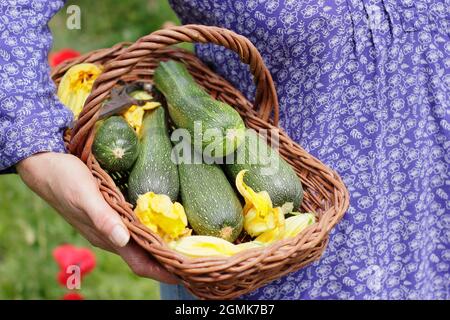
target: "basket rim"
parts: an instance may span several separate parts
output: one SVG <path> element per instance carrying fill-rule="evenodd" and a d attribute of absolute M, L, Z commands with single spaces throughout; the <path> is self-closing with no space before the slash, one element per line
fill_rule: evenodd
<path fill-rule="evenodd" d="M 138 219 L 133 210 L 130 213 L 132 218 L 126 226 L 134 231 L 138 228 L 154 236 L 158 241 L 159 246 L 163 249 L 171 252 L 173 256 L 177 256 L 178 266 L 179 269 L 185 269 L 182 265 L 212 262 L 221 262 L 227 264 L 241 260 L 240 257 L 245 257 L 249 252 L 258 253 L 263 257 L 267 256 L 271 252 L 279 250 L 303 238 L 306 233 L 313 233 L 321 227 L 320 223 L 324 221 L 324 214 L 319 215 L 315 212 L 312 212 L 317 220 L 314 223 L 303 230 L 294 237 L 285 239 L 281 239 L 261 247 L 245 249 L 231 256 L 192 257 L 183 254 L 176 251 L 169 247 L 168 243 L 163 240 L 161 236 L 147 227 Z M 313 248 L 324 239 L 340 219 L 333 224 L 328 224 L 322 236 L 317 238 L 302 250 L 308 250 Z M 341 177 L 333 170 L 325 165 L 319 160 L 312 156 L 321 166 L 327 168 L 328 173 L 332 175 L 337 180 L 342 182 Z M 91 153 L 92 159 L 105 174 L 109 175 L 100 165 Z M 200 274 L 206 272 L 202 269 L 195 268 L 193 274 Z M 340 211 L 345 212 L 349 206 L 345 201 Z M 138 236 L 132 232 L 133 239 L 137 242 Z M 133 207 L 125 198 L 123 200 L 128 206 Z M 278 128 L 282 134 L 287 135 L 282 128 Z M 345 193 L 346 188 L 338 190 Z M 118 188 L 114 181 L 112 181 L 114 187 Z M 185 50 L 181 48 L 176 48 L 175 50 Z M 293 145 L 298 145 L 293 140 Z M 255 112 L 254 116 L 258 117 Z M 332 209 L 333 207 L 328 208 L 328 210 Z M 186 269 L 191 267 L 187 266 Z M 221 266 L 219 269 L 223 269 Z"/>
<path fill-rule="evenodd" d="M 309 165 L 317 169 L 321 176 L 327 178 L 335 189 L 329 190 L 332 194 L 331 205 L 323 209 L 319 216 L 315 211 L 316 221 L 294 237 L 277 241 L 259 248 L 246 249 L 231 256 L 224 256 L 200 258 L 187 256 L 172 249 L 162 239 L 159 235 L 142 224 L 131 209 L 131 204 L 126 201 L 123 195 L 107 172 L 101 168 L 90 149 L 84 160 L 99 183 L 100 190 L 107 201 L 120 216 L 129 229 L 133 239 L 141 246 L 148 249 L 169 270 L 178 275 L 186 275 L 189 268 L 189 276 L 220 271 L 231 266 L 237 266 L 238 270 L 246 262 L 250 261 L 246 266 L 255 265 L 271 256 L 275 252 L 280 251 L 290 246 L 292 252 L 312 250 L 328 239 L 329 232 L 342 218 L 349 206 L 349 193 L 340 176 L 333 170 L 307 152 L 287 135 L 282 128 L 260 118 L 258 113 L 254 109 L 246 110 L 245 120 L 247 128 L 249 119 L 258 123 L 262 123 L 267 128 L 273 127 L 280 130 L 280 135 L 286 138 L 290 147 L 296 149 L 298 153 L 306 154 L 310 160 Z M 119 58 L 131 56 L 138 45 L 149 46 L 155 38 L 151 35 L 140 39 L 133 44 L 127 43 L 120 43 L 110 48 L 96 50 L 70 60 L 54 68 L 52 72 L 52 79 L 60 77 L 70 66 L 83 62 L 94 62 L 108 57 L 110 62 Z M 201 62 L 192 53 L 180 48 L 157 48 L 151 52 L 156 53 L 182 52 L 193 59 L 198 60 L 200 65 L 213 73 L 208 67 Z M 218 29 L 202 26 L 201 31 L 197 25 L 195 31 L 208 33 Z M 220 80 L 233 88 L 249 104 L 247 99 L 225 79 L 215 74 Z M 101 177 L 109 189 L 112 185 L 116 190 L 107 190 L 102 190 Z M 141 235 L 142 231 L 152 236 L 152 242 Z M 182 33 L 184 37 L 191 36 L 194 40 L 199 35 Z M 83 110 L 85 118 L 96 114 Z M 92 143 L 93 137 L 91 133 L 85 144 Z M 185 30 L 186 26 L 176 28 L 176 30 Z M 85 107 L 93 100 L 88 98 Z M 299 161 L 306 161 L 300 155 Z M 334 211 L 336 215 L 328 217 Z M 300 241 L 302 249 L 298 250 Z M 287 160 L 285 156 L 280 153 L 283 158 Z M 262 67 L 268 71 L 264 64 Z M 116 191 L 119 194 L 112 194 Z"/>

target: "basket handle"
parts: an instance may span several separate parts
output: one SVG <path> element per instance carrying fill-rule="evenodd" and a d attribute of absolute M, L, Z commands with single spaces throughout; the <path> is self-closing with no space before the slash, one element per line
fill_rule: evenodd
<path fill-rule="evenodd" d="M 73 130 L 68 148 L 70 152 L 77 155 L 86 162 L 91 149 L 93 128 L 103 101 L 117 82 L 120 77 L 128 73 L 138 63 L 153 51 L 183 42 L 198 43 L 211 43 L 223 46 L 237 53 L 243 62 L 249 65 L 256 85 L 256 96 L 253 107 L 258 113 L 261 119 L 267 122 L 271 121 L 276 126 L 278 125 L 279 107 L 278 100 L 272 77 L 256 47 L 245 37 L 226 29 L 212 26 L 196 25 L 186 25 L 182 26 L 176 26 L 156 31 L 139 39 L 116 58 L 105 65 L 103 73 L 98 77 L 80 115 Z"/>

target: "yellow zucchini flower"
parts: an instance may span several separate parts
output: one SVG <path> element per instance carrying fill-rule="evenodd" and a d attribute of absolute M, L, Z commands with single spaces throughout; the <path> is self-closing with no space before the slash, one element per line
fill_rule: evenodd
<path fill-rule="evenodd" d="M 210 257 L 231 256 L 247 249 L 262 247 L 264 244 L 253 241 L 235 245 L 221 238 L 210 236 L 195 235 L 180 238 L 180 239 L 169 243 L 169 247 L 178 252 L 190 257 L 197 258 L 206 257 Z"/>
<path fill-rule="evenodd" d="M 145 111 L 154 109 L 160 106 L 160 103 L 151 101 L 152 102 L 147 102 L 142 106 L 133 105 L 125 111 L 122 115 L 129 124 L 135 129 L 137 134 L 139 134 L 141 129 L 144 115 Z M 153 98 L 148 92 L 141 90 L 131 92 L 130 96 L 138 100 L 149 100 Z"/>
<path fill-rule="evenodd" d="M 177 202 L 172 203 L 172 202 L 168 195 L 156 194 L 152 192 L 147 193 L 138 197 L 136 208 L 134 211 L 139 220 L 146 226 L 153 231 L 159 234 L 166 241 L 175 239 L 181 236 L 188 235 L 190 234 L 191 230 L 187 228 L 187 218 L 183 206 Z"/>
<path fill-rule="evenodd" d="M 261 242 L 254 240 L 255 241 L 251 241 L 242 243 L 235 245 L 236 248 L 238 252 L 249 249 L 258 248 L 260 248 L 264 246 L 265 244 Z"/>
<path fill-rule="evenodd" d="M 221 238 L 210 236 L 193 235 L 193 236 L 183 237 L 176 241 L 171 242 L 169 245 L 172 249 L 187 256 L 192 257 L 204 257 L 225 256 L 229 256 L 233 255 L 239 251 L 235 247 L 235 245 Z"/>
<path fill-rule="evenodd" d="M 285 231 L 285 219 L 283 211 L 280 207 L 278 207 L 273 209 L 273 218 L 275 226 L 275 227 L 266 231 L 262 233 L 258 236 L 256 237 L 255 241 L 268 244 L 278 240 L 282 239 Z"/>
<path fill-rule="evenodd" d="M 244 216 L 244 228 L 248 234 L 254 237 L 259 237 L 255 240 L 262 242 L 267 243 L 280 239 L 284 230 L 284 214 L 282 208 L 273 208 L 272 202 L 269 195 L 266 191 L 256 192 L 244 183 L 244 175 L 247 170 L 241 170 L 236 178 L 236 186 L 239 192 L 245 198 L 245 205 L 243 210 Z"/>
<path fill-rule="evenodd" d="M 76 119 L 83 108 L 84 104 L 92 89 L 93 84 L 102 71 L 101 67 L 91 63 L 81 63 L 73 66 L 65 73 L 58 87 L 57 95 L 61 102 L 73 112 L 75 120 Z"/>
<path fill-rule="evenodd" d="M 309 226 L 313 224 L 315 222 L 315 218 L 314 214 L 310 213 L 296 213 L 295 215 L 290 217 L 285 220 L 285 229 L 283 235 L 283 239 L 294 237 Z"/>

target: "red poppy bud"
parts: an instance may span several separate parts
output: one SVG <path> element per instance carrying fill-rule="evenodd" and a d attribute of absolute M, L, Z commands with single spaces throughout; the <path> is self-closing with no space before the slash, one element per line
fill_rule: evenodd
<path fill-rule="evenodd" d="M 93 252 L 87 248 L 78 248 L 68 244 L 65 245 L 61 245 L 54 249 L 53 253 L 53 257 L 60 267 L 60 271 L 57 276 L 58 281 L 61 285 L 66 286 L 68 278 L 74 273 L 73 266 L 79 267 L 80 278 L 92 271 L 95 267 L 96 263 L 95 256 Z"/>
<path fill-rule="evenodd" d="M 62 300 L 84 300 L 84 297 L 81 295 L 77 293 L 73 292 L 68 292 L 70 293 L 66 293 L 62 298 Z"/>
<path fill-rule="evenodd" d="M 78 51 L 71 49 L 62 49 L 62 50 L 52 53 L 49 58 L 51 67 L 54 67 L 63 62 L 70 59 L 80 56 L 80 54 Z"/>

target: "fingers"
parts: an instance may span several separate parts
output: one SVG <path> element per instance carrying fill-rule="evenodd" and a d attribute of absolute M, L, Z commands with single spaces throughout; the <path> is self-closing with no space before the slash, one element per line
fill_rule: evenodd
<path fill-rule="evenodd" d="M 116 247 L 123 247 L 129 242 L 130 235 L 118 214 L 108 205 L 101 195 L 95 196 L 91 195 L 85 204 L 83 208 L 94 224 L 99 231 L 109 238 L 109 239 Z"/>
<path fill-rule="evenodd" d="M 99 238 L 96 234 L 96 230 L 89 228 L 84 228 L 86 230 L 80 231 L 86 239 L 88 239 L 91 244 L 97 247 L 119 255 L 121 256 L 123 260 L 127 263 L 132 271 L 137 275 L 141 277 L 144 277 L 171 284 L 176 284 L 180 281 L 163 267 L 148 253 L 134 242 L 130 242 L 124 247 L 118 248 L 114 248 L 105 241 Z"/>
<path fill-rule="evenodd" d="M 143 248 L 139 247 L 136 243 L 130 242 L 127 246 L 120 248 L 116 250 L 119 255 L 124 259 L 134 273 L 139 276 L 154 279 L 158 281 L 167 283 L 171 284 L 175 284 L 179 283 L 179 279 L 170 273 L 160 264 L 146 252 Z"/>
<path fill-rule="evenodd" d="M 53 153 L 43 153 L 31 157 L 21 162 L 18 167 L 19 172 L 27 185 L 42 197 L 65 216 L 75 216 L 77 220 L 83 219 L 85 213 L 98 230 L 116 246 L 121 247 L 126 245 L 129 240 L 129 234 L 118 214 L 107 204 L 99 190 L 94 178 L 85 165 L 78 159 L 74 156 L 70 155 Z M 67 181 L 75 182 L 67 188 Z"/>
<path fill-rule="evenodd" d="M 97 231 L 94 229 L 90 227 L 84 227 L 83 229 L 79 229 L 79 231 L 83 237 L 87 239 L 90 243 L 93 246 L 115 254 L 117 253 L 115 248 L 113 247 L 109 241 L 102 239 L 97 236 Z"/>
<path fill-rule="evenodd" d="M 96 184 L 93 182 L 87 186 L 83 190 L 79 200 L 79 204 L 81 208 L 88 216 L 92 221 L 96 228 L 112 242 L 116 247 L 123 247 L 128 243 L 130 236 L 128 231 L 118 214 L 110 207 L 101 194 Z"/>
<path fill-rule="evenodd" d="M 130 234 L 119 216 L 108 204 L 103 197 L 92 174 L 80 160 L 71 155 L 52 153 L 45 153 L 23 162 L 18 166 L 18 170 L 25 182 L 51 205 L 61 213 L 63 217 L 77 229 L 94 245 L 104 249 L 118 253 L 137 275 L 172 284 L 179 283 L 178 279 L 166 270 L 144 250 L 135 243 L 129 243 Z"/>

